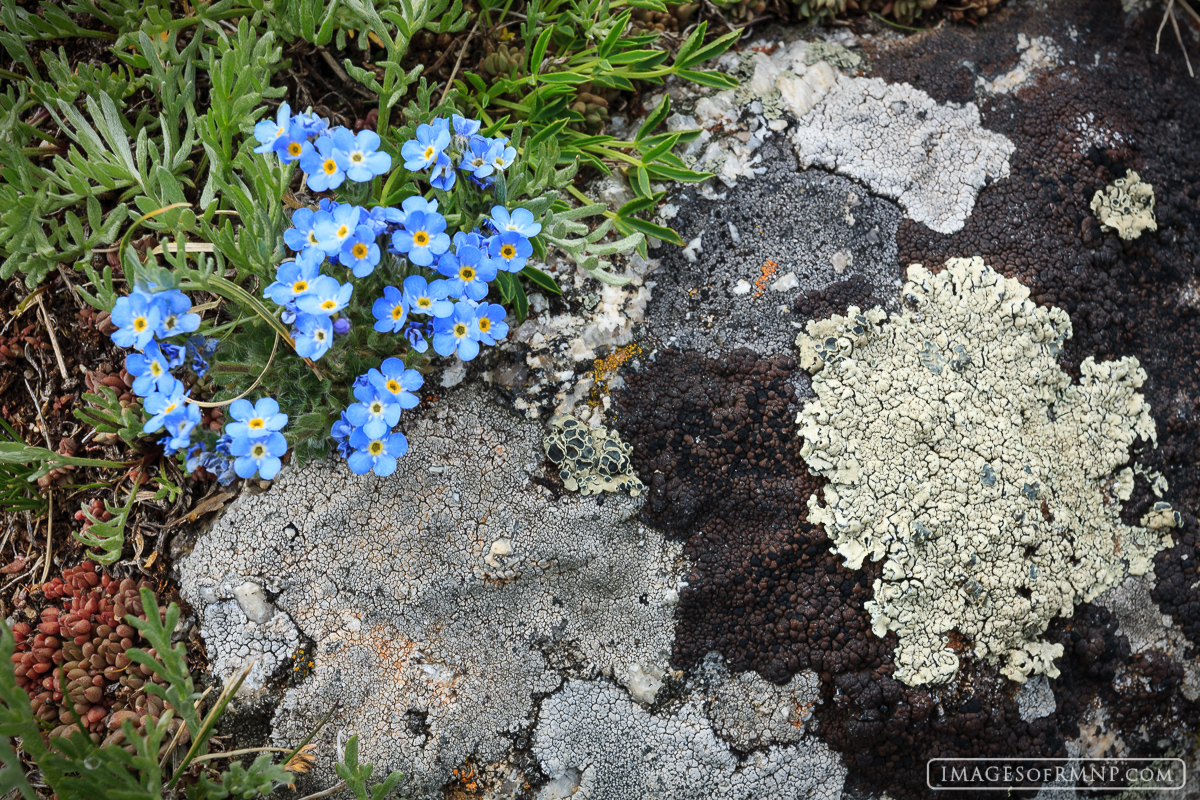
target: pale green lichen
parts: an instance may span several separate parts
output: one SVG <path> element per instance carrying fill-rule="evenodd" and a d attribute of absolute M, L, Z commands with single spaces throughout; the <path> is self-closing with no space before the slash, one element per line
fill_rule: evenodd
<path fill-rule="evenodd" d="M 1142 182 L 1137 172 L 1128 171 L 1125 177 L 1117 179 L 1103 191 L 1097 192 L 1092 201 L 1091 208 L 1104 229 L 1116 231 L 1122 240 L 1132 240 L 1138 238 L 1144 230 L 1157 231 L 1157 226 L 1154 214 L 1155 199 L 1152 185 Z"/>
<path fill-rule="evenodd" d="M 551 420 L 551 430 L 543 444 L 547 456 L 557 466 L 565 488 L 587 495 L 624 490 L 636 498 L 645 487 L 634 473 L 629 457 L 632 447 L 620 440 L 619 434 L 604 427 L 590 428 L 574 416 L 562 415 Z"/>
<path fill-rule="evenodd" d="M 885 561 L 869 607 L 876 635 L 897 632 L 896 678 L 912 685 L 943 682 L 956 673 L 959 659 L 947 646 L 952 630 L 967 638 L 979 657 L 1005 662 L 1001 672 L 1018 682 L 1037 672 L 1057 676 L 1053 661 L 1063 650 L 1040 639 L 1048 623 L 1120 582 L 1126 571 L 1137 575 L 1149 570 L 1154 553 L 1171 543 L 1156 517 L 1135 528 L 1120 521 L 1120 500 L 1104 487 L 1119 487 L 1126 476 L 1117 475 L 1135 438 L 1155 442 L 1155 425 L 1139 389 L 1146 376 L 1133 357 L 1105 363 L 1083 360 L 1076 385 L 1055 360 L 1072 328 L 1064 310 L 1036 306 L 1023 285 L 998 274 L 977 259 L 952 259 L 938 276 L 919 265 L 909 267 L 904 311 L 889 318 L 879 309 L 813 322 L 796 341 L 817 397 L 798 416 L 809 471 L 829 479 L 821 501 L 809 498 L 810 521 L 822 524 L 849 568 L 859 568 L 865 558 Z"/>
<path fill-rule="evenodd" d="M 863 60 L 861 56 L 836 43 L 819 41 L 814 41 L 807 44 L 805 59 L 805 64 L 810 67 L 820 61 L 824 61 L 832 66 L 844 69 L 854 69 L 860 66 Z"/>

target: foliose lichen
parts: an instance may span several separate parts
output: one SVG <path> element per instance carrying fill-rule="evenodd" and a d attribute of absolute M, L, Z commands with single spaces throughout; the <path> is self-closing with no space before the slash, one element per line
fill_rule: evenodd
<path fill-rule="evenodd" d="M 1116 231 L 1122 240 L 1132 240 L 1138 238 L 1144 230 L 1157 231 L 1157 225 L 1154 213 L 1155 200 L 1153 187 L 1140 179 L 1138 173 L 1131 170 L 1094 196 L 1090 207 L 1104 229 Z"/>
<path fill-rule="evenodd" d="M 1134 439 L 1155 443 L 1157 429 L 1139 389 L 1146 375 L 1133 357 L 1105 363 L 1083 360 L 1076 385 L 1055 360 L 1072 329 L 1066 312 L 1031 303 L 1028 289 L 975 259 L 951 259 L 939 275 L 912 264 L 902 295 L 907 308 L 887 319 L 882 311 L 850 308 L 847 315 L 810 323 L 797 342 L 817 396 L 797 417 L 804 443 L 801 453 L 813 473 L 830 479 L 822 498 L 810 497 L 810 521 L 822 524 L 848 566 L 859 567 L 865 558 L 885 561 L 869 608 L 875 634 L 898 633 L 896 678 L 912 685 L 943 682 L 955 674 L 960 659 L 947 645 L 954 630 L 972 644 L 978 657 L 1005 662 L 1001 672 L 1018 682 L 1033 674 L 1058 675 L 1053 662 L 1063 648 L 1040 640 L 1048 623 L 1120 582 L 1126 573 L 1145 574 L 1155 553 L 1172 543 L 1167 528 L 1128 526 L 1120 518 L 1120 500 L 1102 489 L 1125 462 Z"/>
<path fill-rule="evenodd" d="M 568 491 L 578 491 L 585 496 L 605 492 L 626 491 L 633 497 L 637 497 L 645 487 L 633 471 L 629 456 L 633 447 L 621 441 L 619 434 L 604 427 L 591 428 L 573 416 L 562 415 L 551 420 L 551 429 L 543 444 L 547 456 L 559 469 L 559 475 Z"/>

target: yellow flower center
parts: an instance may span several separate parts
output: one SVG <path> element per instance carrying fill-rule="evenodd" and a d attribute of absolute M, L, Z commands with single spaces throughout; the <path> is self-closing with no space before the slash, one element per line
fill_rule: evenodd
<path fill-rule="evenodd" d="M 315 233 L 316 232 L 310 231 L 307 235 L 307 242 L 314 245 L 318 243 L 316 238 Z"/>
<path fill-rule="evenodd" d="M 478 324 L 481 331 L 485 332 L 489 331 L 490 327 L 490 319 L 486 317 L 483 317 L 478 320 Z"/>
<path fill-rule="evenodd" d="M 474 269 L 470 267 L 461 267 L 459 274 L 461 279 L 466 282 L 474 280 L 476 273 Z"/>
<path fill-rule="evenodd" d="M 417 306 L 424 309 L 428 309 L 431 308 L 432 302 L 430 298 L 426 297 L 418 298 Z"/>
<path fill-rule="evenodd" d="M 133 327 L 135 331 L 140 332 L 144 331 L 148 326 L 148 322 L 145 317 L 136 317 L 133 321 Z"/>
<path fill-rule="evenodd" d="M 357 259 L 362 259 L 367 257 L 368 253 L 368 248 L 366 244 L 362 243 L 356 243 L 351 250 L 353 256 Z"/>
<path fill-rule="evenodd" d="M 248 428 L 252 430 L 261 430 L 265 428 L 265 420 L 261 418 L 254 418 L 248 421 Z"/>
<path fill-rule="evenodd" d="M 337 170 L 336 162 L 332 159 L 326 159 L 323 163 L 322 168 L 327 175 L 333 175 Z"/>
<path fill-rule="evenodd" d="M 516 250 L 514 246 L 510 244 L 504 244 L 501 248 L 501 257 L 507 259 L 512 259 L 516 254 Z"/>
<path fill-rule="evenodd" d="M 453 330 L 456 337 L 464 337 L 467 333 L 467 326 L 462 323 L 456 323 Z"/>
<path fill-rule="evenodd" d="M 418 231 L 413 236 L 414 245 L 421 247 L 427 246 L 429 244 L 430 238 L 427 232 L 423 231 Z"/>
<path fill-rule="evenodd" d="M 163 414 L 165 415 L 170 413 L 177 408 L 178 404 L 172 403 L 164 409 Z"/>
<path fill-rule="evenodd" d="M 151 361 L 149 367 L 150 374 L 155 377 L 161 376 L 162 372 L 161 364 L 157 361 Z"/>
<path fill-rule="evenodd" d="M 436 152 L 435 148 L 432 146 L 428 146 L 424 152 L 424 160 L 432 160 Z"/>
<path fill-rule="evenodd" d="M 278 127 L 275 136 L 277 138 L 281 136 L 285 133 L 285 128 L 281 127 Z"/>
<path fill-rule="evenodd" d="M 292 288 L 294 293 L 299 294 L 304 292 L 308 290 L 308 285 L 307 281 L 303 280 L 299 280 L 294 283 Z"/>
<path fill-rule="evenodd" d="M 356 163 L 361 163 L 364 159 L 364 155 L 360 152 L 355 152 L 351 154 L 351 160 Z"/>
<path fill-rule="evenodd" d="M 266 454 L 266 450 L 265 445 L 259 443 L 252 446 L 251 454 L 256 459 L 262 459 Z"/>
<path fill-rule="evenodd" d="M 394 320 L 398 320 L 402 318 L 404 314 L 404 309 L 402 304 L 397 304 L 392 308 L 391 315 Z"/>
<path fill-rule="evenodd" d="M 386 388 L 394 394 L 401 392 L 401 387 L 397 380 L 392 379 L 386 382 Z"/>
<path fill-rule="evenodd" d="M 327 299 L 321 303 L 321 308 L 327 311 L 331 311 L 335 308 L 337 304 L 335 300 L 331 299 Z"/>
<path fill-rule="evenodd" d="M 297 142 L 291 142 L 288 146 L 288 151 L 289 155 L 295 157 L 300 155 L 302 150 L 301 144 Z"/>

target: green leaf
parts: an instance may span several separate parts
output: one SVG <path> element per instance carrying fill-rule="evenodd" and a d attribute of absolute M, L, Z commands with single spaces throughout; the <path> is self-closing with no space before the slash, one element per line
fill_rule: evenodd
<path fill-rule="evenodd" d="M 646 120 L 639 129 L 636 138 L 639 142 L 643 140 L 659 126 L 666 119 L 670 112 L 670 95 L 664 92 L 662 100 L 648 116 Z"/>
<path fill-rule="evenodd" d="M 683 78 L 699 84 L 720 89 L 736 88 L 738 84 L 736 79 L 723 73 L 712 71 L 697 71 L 686 69 L 680 69 L 676 74 Z"/>
<path fill-rule="evenodd" d="M 519 281 L 515 281 L 513 296 L 513 304 L 518 323 L 524 322 L 528 315 L 529 306 L 529 302 L 523 287 Z"/>
<path fill-rule="evenodd" d="M 629 23 L 632 11 L 626 11 L 612 23 L 612 27 L 597 49 L 597 55 L 602 59 L 607 59 L 616 47 Z M 611 63 L 601 66 L 606 72 L 612 70 Z"/>
<path fill-rule="evenodd" d="M 658 192 L 651 196 L 639 197 L 629 201 L 622 205 L 617 213 L 618 217 L 622 217 L 629 216 L 654 207 L 664 198 L 667 192 Z"/>
<path fill-rule="evenodd" d="M 676 58 L 674 65 L 679 68 L 687 68 L 720 55 L 736 42 L 743 33 L 742 29 L 736 29 L 702 46 L 690 51 L 685 55 L 681 52 Z"/>
<path fill-rule="evenodd" d="M 699 48 L 703 42 L 707 28 L 707 21 L 702 21 L 693 31 L 679 48 L 676 52 L 675 63 L 678 65 Z"/>
<path fill-rule="evenodd" d="M 529 141 L 527 146 L 532 149 L 538 145 L 551 139 L 559 137 L 570 120 L 563 118 L 543 127 L 532 136 Z"/>
<path fill-rule="evenodd" d="M 690 183 L 699 182 L 712 177 L 712 173 L 698 172 L 666 165 L 662 163 L 647 164 L 646 169 L 652 176 L 661 179 Z"/>
<path fill-rule="evenodd" d="M 537 80 L 546 84 L 576 85 L 587 82 L 590 79 L 586 76 L 570 72 L 564 72 L 560 73 L 551 73 L 539 75 Z"/>
<path fill-rule="evenodd" d="M 118 507 L 105 501 L 104 505 L 107 512 L 112 515 L 112 519 L 106 522 L 93 515 L 87 503 L 81 504 L 81 511 L 90 523 L 87 528 L 77 532 L 72 531 L 72 536 L 86 546 L 100 549 L 91 551 L 88 555 L 97 562 L 106 565 L 112 564 L 120 558 L 124 544 L 125 526 L 135 501 L 141 482 L 140 473 L 132 485 L 125 507 Z"/>
<path fill-rule="evenodd" d="M 556 295 L 561 295 L 562 291 L 552 277 L 544 272 L 530 265 L 526 265 L 518 274 L 524 277 L 539 287 Z"/>
<path fill-rule="evenodd" d="M 681 246 L 685 244 L 676 232 L 671 229 L 634 217 L 622 217 L 618 222 L 618 228 L 625 227 L 641 233 L 647 236 L 651 236 L 666 242 Z"/>
<path fill-rule="evenodd" d="M 649 174 L 645 166 L 639 166 L 634 169 L 634 179 L 631 183 L 631 186 L 636 195 L 640 197 L 650 197 L 653 193 L 651 188 Z"/>
<path fill-rule="evenodd" d="M 553 26 L 549 26 L 539 36 L 531 53 L 529 64 L 530 74 L 537 78 L 540 72 L 540 67 L 545 55 L 551 37 L 554 32 Z"/>
<path fill-rule="evenodd" d="M 509 272 L 501 272 L 497 274 L 495 281 L 500 290 L 501 298 L 501 303 L 509 303 L 514 295 L 515 289 L 518 282 L 514 274 Z"/>

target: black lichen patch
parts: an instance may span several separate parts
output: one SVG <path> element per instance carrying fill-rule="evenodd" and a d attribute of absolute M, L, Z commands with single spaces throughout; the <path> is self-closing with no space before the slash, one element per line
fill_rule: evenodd
<path fill-rule="evenodd" d="M 626 389 L 616 395 L 617 427 L 632 446 L 635 469 L 648 487 L 646 521 L 682 538 L 694 569 L 681 596 L 674 659 L 677 667 L 690 668 L 713 649 L 726 657 L 734 671 L 751 669 L 780 684 L 802 668 L 819 673 L 823 703 L 816 710 L 822 737 L 844 754 L 851 767 L 850 786 L 866 792 L 888 790 L 908 798 L 923 794 L 926 759 L 937 756 L 1060 755 L 1066 753 L 1052 722 L 1020 720 L 1011 685 L 996 670 L 965 655 L 962 669 L 950 687 L 911 688 L 893 679 L 895 636 L 875 637 L 864 604 L 881 566 L 869 563 L 857 571 L 844 568 L 821 527 L 808 524 L 806 501 L 820 487 L 801 459 L 793 422 L 797 400 L 791 383 L 796 364 L 788 357 L 764 358 L 743 349 L 712 360 L 690 352 L 663 351 L 645 371 L 628 375 Z"/>
<path fill-rule="evenodd" d="M 627 377 L 627 389 L 617 397 L 617 427 L 632 445 L 635 470 L 649 489 L 644 515 L 649 523 L 683 538 L 694 569 L 681 598 L 674 659 L 677 665 L 691 667 L 713 649 L 723 653 L 734 670 L 755 669 L 767 679 L 783 683 L 800 669 L 813 669 L 827 678 L 879 661 L 888 646 L 870 632 L 869 616 L 862 609 L 878 567 L 856 572 L 842 567 L 822 529 L 806 522 L 806 500 L 819 486 L 800 459 L 793 421 L 797 399 L 790 378 L 796 367 L 791 357 L 761 358 L 744 349 L 715 360 L 676 351 L 661 352 L 651 369 Z"/>

